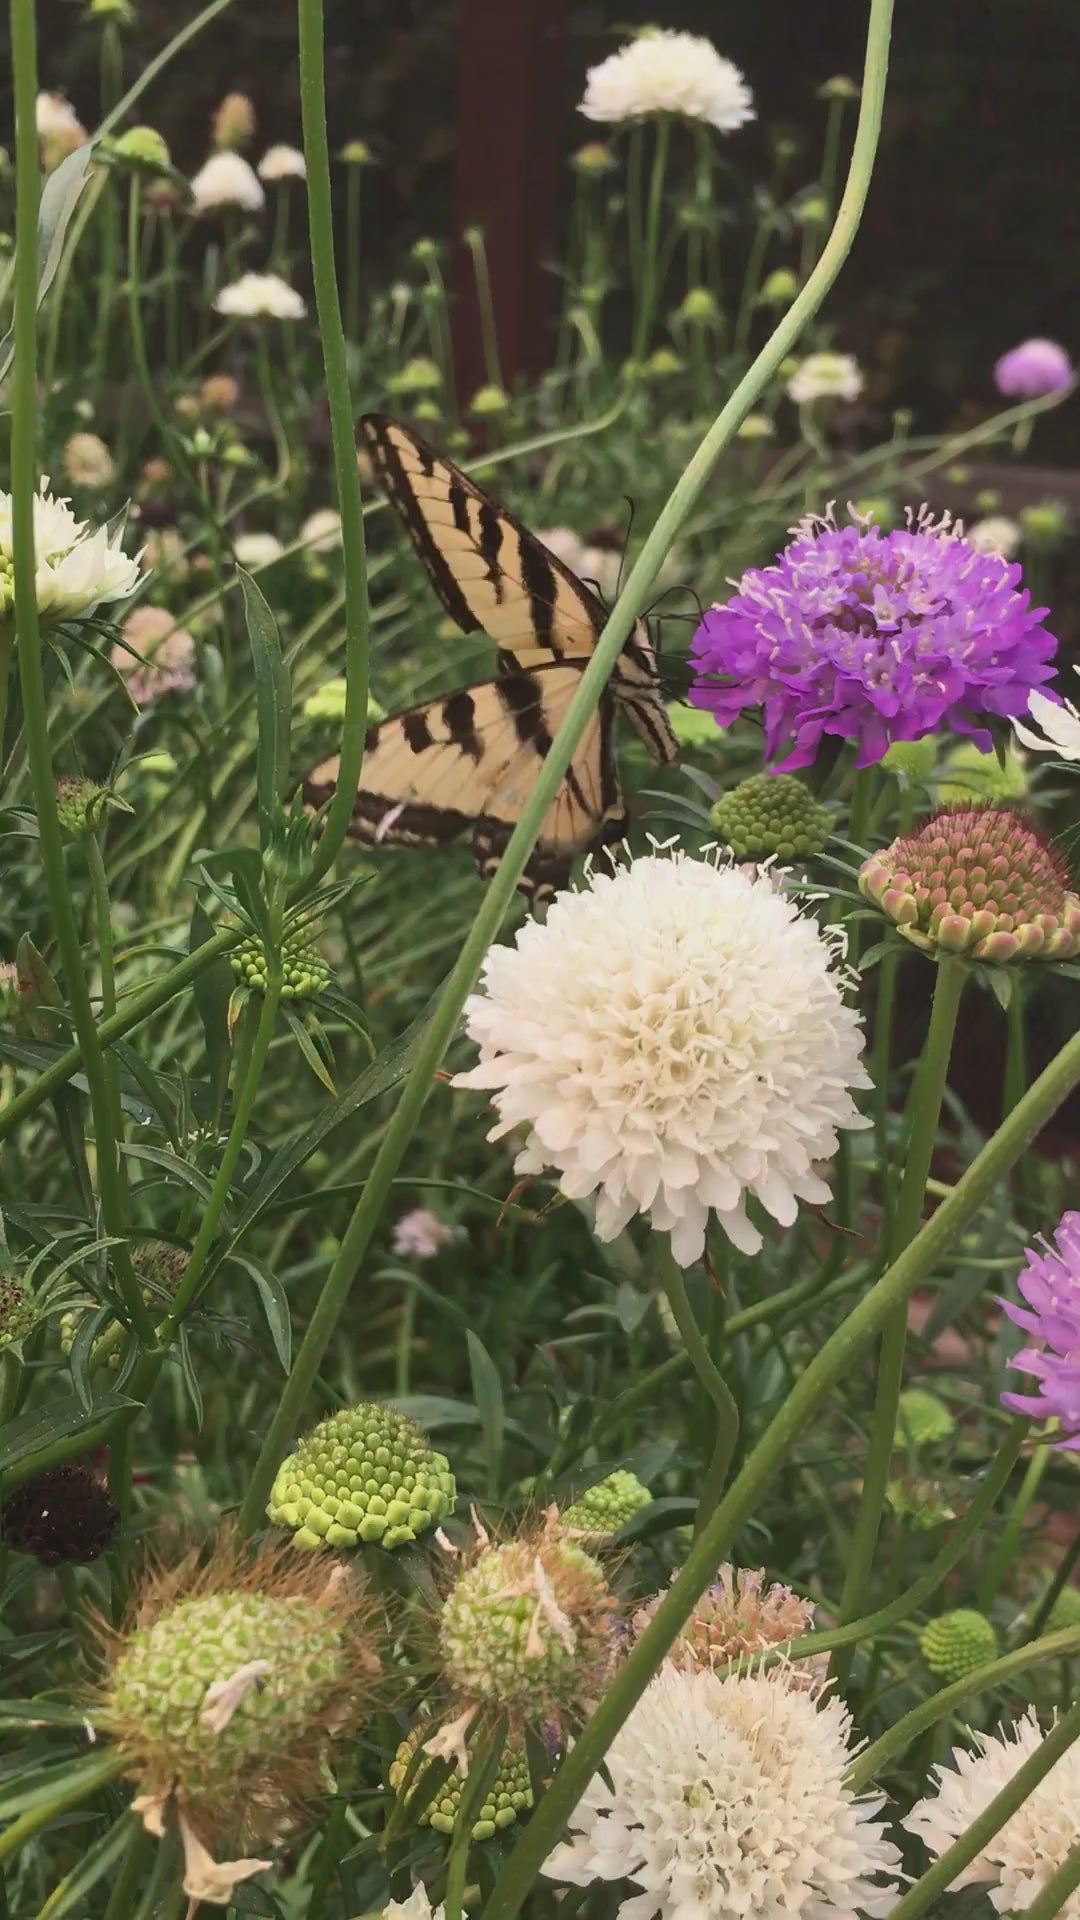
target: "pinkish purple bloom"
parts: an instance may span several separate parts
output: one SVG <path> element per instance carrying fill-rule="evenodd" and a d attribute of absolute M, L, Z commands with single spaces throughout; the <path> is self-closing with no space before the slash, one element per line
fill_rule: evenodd
<path fill-rule="evenodd" d="M 730 600 L 706 612 L 692 643 L 691 660 L 697 674 L 690 698 L 726 726 L 747 708 L 762 708 L 767 759 L 788 748 L 777 772 L 811 765 L 824 735 L 858 742 L 857 767 L 879 762 L 891 744 L 939 732 L 967 734 L 986 751 L 993 745 L 982 719 L 1026 714 L 1030 692 L 1050 680 L 1057 640 L 1040 624 L 1046 609 L 1031 609 L 1018 565 L 973 549 L 947 515 L 935 523 L 924 510 L 905 527 L 886 534 L 875 524 L 836 526 L 830 517 L 807 519 L 773 566 L 747 571 Z"/>
<path fill-rule="evenodd" d="M 1037 1395 L 1001 1394 L 1002 1403 L 1012 1411 L 1060 1423 L 1060 1438 L 1056 1432 L 1052 1444 L 1066 1450 L 1080 1450 L 1080 1211 L 1066 1211 L 1059 1222 L 1053 1242 L 1040 1238 L 1039 1247 L 1026 1249 L 1027 1266 L 1018 1277 L 1018 1288 L 1028 1306 L 1015 1306 L 1004 1300 L 1000 1302 L 1010 1319 L 1045 1345 L 1022 1349 L 1009 1363 L 1017 1370 L 1035 1375 L 1041 1383 Z"/>
<path fill-rule="evenodd" d="M 994 376 L 999 392 L 1006 397 L 1033 398 L 1064 390 L 1072 384 L 1075 375 L 1073 366 L 1064 348 L 1054 341 L 1036 337 L 1022 343 L 999 358 L 995 364 Z"/>
<path fill-rule="evenodd" d="M 392 1241 L 393 1251 L 399 1258 L 431 1259 L 448 1243 L 457 1237 L 456 1230 L 431 1210 L 423 1207 L 412 1210 L 399 1218 L 393 1228 Z"/>

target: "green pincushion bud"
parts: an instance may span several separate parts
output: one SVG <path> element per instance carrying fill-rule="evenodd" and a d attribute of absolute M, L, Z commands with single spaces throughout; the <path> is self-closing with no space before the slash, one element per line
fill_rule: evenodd
<path fill-rule="evenodd" d="M 305 719 L 339 725 L 344 720 L 346 704 L 347 684 L 345 676 L 335 676 L 325 682 L 303 702 L 302 712 Z M 372 725 L 379 723 L 386 717 L 386 709 L 369 693 L 367 712 L 368 723 Z M 455 627 L 455 633 L 461 631 Z"/>
<path fill-rule="evenodd" d="M 721 318 L 721 311 L 714 295 L 709 288 L 700 286 L 689 289 L 678 310 L 679 317 L 691 325 L 716 324 Z"/>
<path fill-rule="evenodd" d="M 62 832 L 73 838 L 80 838 L 95 827 L 111 797 L 107 789 L 92 781 L 77 777 L 63 777 L 56 782 L 55 791 L 57 812 Z"/>
<path fill-rule="evenodd" d="M 934 1675 L 948 1682 L 965 1678 L 996 1657 L 998 1650 L 997 1634 L 992 1624 L 983 1614 L 971 1609 L 958 1609 L 945 1613 L 927 1624 L 920 1635 L 919 1646 L 925 1663 Z"/>
<path fill-rule="evenodd" d="M 644 1507 L 650 1504 L 652 1496 L 636 1475 L 622 1468 L 613 1472 L 589 1488 L 561 1514 L 562 1525 L 571 1530 L 586 1533 L 599 1540 L 612 1536 Z"/>
<path fill-rule="evenodd" d="M 442 374 L 434 360 L 423 356 L 417 356 L 406 362 L 399 372 L 389 377 L 386 388 L 391 394 L 402 395 L 435 391 L 443 385 Z"/>
<path fill-rule="evenodd" d="M 676 702 L 667 706 L 667 714 L 670 726 L 680 746 L 693 748 L 718 745 L 723 737 L 722 730 L 712 714 L 705 710 Z"/>
<path fill-rule="evenodd" d="M 806 858 L 821 852 L 829 838 L 831 823 L 829 814 L 796 776 L 783 774 L 753 776 L 722 796 L 711 810 L 711 822 L 739 860 L 760 860 L 774 856 L 781 859 Z"/>
<path fill-rule="evenodd" d="M 934 736 L 925 736 L 919 740 L 907 742 L 894 742 L 888 749 L 881 763 L 886 770 L 900 777 L 909 784 L 924 784 L 932 776 L 936 764 L 938 747 Z"/>
<path fill-rule="evenodd" d="M 921 1388 L 911 1388 L 901 1393 L 894 1443 L 897 1448 L 910 1443 L 917 1447 L 947 1441 L 955 1431 L 955 1419 L 948 1407 L 933 1393 Z"/>
<path fill-rule="evenodd" d="M 460 1572 L 445 1601 L 439 1625 L 439 1643 L 445 1677 L 452 1693 L 466 1703 L 493 1706 L 516 1719 L 536 1723 L 574 1709 L 601 1685 L 611 1657 L 610 1619 L 612 1603 L 601 1567 L 583 1548 L 568 1537 L 556 1514 L 550 1513 L 541 1532 L 486 1546 Z"/>
<path fill-rule="evenodd" d="M 644 371 L 647 376 L 662 379 L 670 377 L 683 370 L 683 362 L 671 348 L 659 347 L 651 354 L 645 364 Z"/>
<path fill-rule="evenodd" d="M 0 1352 L 10 1347 L 25 1337 L 35 1326 L 38 1316 L 37 1308 L 33 1296 L 16 1274 L 0 1272 Z"/>
<path fill-rule="evenodd" d="M 941 802 L 948 807 L 969 807 L 977 801 L 995 803 L 1025 801 L 1028 789 L 1023 759 L 1012 743 L 1008 746 L 1003 765 L 994 752 L 984 753 L 971 742 L 961 742 L 950 754 L 943 770 L 946 777 L 939 787 Z"/>
<path fill-rule="evenodd" d="M 472 1828 L 472 1840 L 482 1841 L 513 1825 L 521 1814 L 531 1810 L 534 1800 L 523 1742 L 511 1740 L 500 1759 L 498 1770 Z M 459 1772 L 455 1769 L 447 1777 L 419 1816 L 420 1822 L 447 1836 L 453 1832 L 461 1797 L 462 1783 Z M 399 1746 L 389 1770 L 389 1784 L 400 1796 L 415 1750 L 428 1729 L 422 1725 L 413 1730 Z M 423 1759 L 414 1769 L 409 1784 L 410 1796 L 430 1762 Z"/>
<path fill-rule="evenodd" d="M 111 149 L 113 159 L 138 171 L 161 174 L 170 171 L 171 161 L 168 146 L 161 134 L 149 126 L 140 125 L 130 129 L 116 138 Z"/>
<path fill-rule="evenodd" d="M 1049 500 L 1022 508 L 1018 516 L 1024 537 L 1030 546 L 1053 550 L 1069 533 L 1069 518 L 1067 508 L 1058 501 Z"/>
<path fill-rule="evenodd" d="M 480 388 L 472 397 L 468 409 L 473 414 L 479 416 L 494 416 L 507 411 L 511 404 L 510 397 L 502 387 L 494 384 L 489 384 Z"/>
<path fill-rule="evenodd" d="M 1020 959 L 1070 959 L 1080 952 L 1080 897 L 1072 890 L 1068 870 L 1056 852 L 1011 808 L 985 806 L 942 812 L 865 861 L 859 873 L 859 888 L 911 943 L 927 951 L 959 955 L 998 966 Z"/>
<path fill-rule="evenodd" d="M 309 1433 L 280 1467 L 267 1509 L 271 1521 L 293 1529 L 295 1545 L 309 1549 L 345 1547 L 377 1542 L 389 1549 L 415 1540 L 419 1534 L 442 1521 L 453 1510 L 457 1487 L 447 1457 L 433 1449 L 418 1426 L 386 1405 L 363 1403 L 330 1416 Z"/>
<path fill-rule="evenodd" d="M 354 139 L 345 143 L 340 150 L 338 157 L 346 165 L 358 167 L 366 166 L 373 163 L 373 156 L 367 143 L 359 139 Z"/>
<path fill-rule="evenodd" d="M 1057 1597 L 1046 1621 L 1046 1630 L 1051 1631 L 1080 1627 L 1080 1590 L 1072 1586 L 1066 1586 Z"/>
<path fill-rule="evenodd" d="M 775 306 L 787 306 L 794 300 L 799 289 L 798 280 L 794 272 L 786 268 L 778 268 L 768 274 L 757 297 L 760 304 Z"/>
<path fill-rule="evenodd" d="M 330 971 L 318 951 L 308 925 L 299 924 L 284 932 L 281 944 L 283 979 L 281 994 L 282 1000 L 297 1000 L 316 995 L 326 987 L 330 978 Z M 265 993 L 269 970 L 265 948 L 259 935 L 252 934 L 241 941 L 230 953 L 230 964 L 237 979 L 252 992 Z"/>

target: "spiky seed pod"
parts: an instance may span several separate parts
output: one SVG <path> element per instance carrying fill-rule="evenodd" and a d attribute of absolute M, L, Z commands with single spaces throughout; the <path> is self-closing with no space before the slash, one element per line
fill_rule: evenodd
<path fill-rule="evenodd" d="M 38 1314 L 34 1298 L 18 1275 L 9 1272 L 0 1274 L 0 1352 L 26 1336 L 37 1322 Z"/>
<path fill-rule="evenodd" d="M 282 1000 L 296 1000 L 316 995 L 328 985 L 331 972 L 320 954 L 307 926 L 286 929 L 281 946 L 283 981 L 281 993 Z M 253 934 L 240 942 L 230 953 L 230 962 L 235 977 L 252 992 L 265 993 L 269 971 L 266 951 L 260 938 Z"/>
<path fill-rule="evenodd" d="M 174 1295 L 186 1269 L 189 1256 L 187 1251 L 164 1242 L 146 1242 L 132 1249 L 132 1265 L 135 1272 L 145 1283 L 142 1290 L 144 1301 L 149 1305 L 160 1304 L 162 1297 Z M 126 1328 L 118 1321 L 112 1321 L 93 1343 L 94 1364 L 104 1364 L 114 1371 L 119 1369 Z M 86 1313 L 93 1309 L 76 1307 L 63 1312 L 59 1322 L 61 1350 L 66 1354 L 70 1352 Z"/>
<path fill-rule="evenodd" d="M 957 1519 L 957 1509 L 946 1486 L 940 1480 L 914 1475 L 889 1480 L 886 1490 L 886 1497 L 890 1510 L 897 1518 L 906 1521 L 915 1532 L 931 1532 L 944 1523 Z"/>
<path fill-rule="evenodd" d="M 472 1838 L 477 1841 L 490 1839 L 499 1831 L 513 1825 L 520 1815 L 531 1810 L 534 1801 L 524 1743 L 512 1738 L 501 1757 L 497 1773 L 489 1789 L 472 1829 Z M 450 1835 L 453 1831 L 462 1792 L 462 1780 L 458 1771 L 451 1771 L 419 1816 L 420 1824 L 430 1826 L 439 1833 Z M 389 1770 L 389 1785 L 400 1795 L 416 1748 L 430 1729 L 422 1723 L 413 1729 L 399 1746 Z M 429 1762 L 422 1760 L 409 1781 L 409 1796 L 417 1788 Z"/>
<path fill-rule="evenodd" d="M 574 1712 L 602 1686 L 613 1657 L 612 1622 L 614 1603 L 600 1565 L 568 1535 L 553 1508 L 538 1527 L 530 1527 L 515 1539 L 482 1545 L 460 1570 L 445 1600 L 439 1623 L 439 1653 L 449 1692 L 467 1708 L 489 1707 L 509 1714 L 512 1724 L 536 1724 Z"/>
<path fill-rule="evenodd" d="M 818 803 L 803 783 L 792 774 L 754 775 L 720 797 L 709 816 L 718 833 L 740 860 L 809 858 L 823 851 L 832 826 L 828 811 Z"/>
<path fill-rule="evenodd" d="M 651 1503 L 652 1496 L 636 1475 L 624 1468 L 613 1472 L 589 1488 L 561 1513 L 562 1525 L 571 1531 L 588 1535 L 597 1542 L 610 1538 L 643 1508 Z"/>
<path fill-rule="evenodd" d="M 929 1670 L 936 1676 L 947 1682 L 963 1679 L 996 1657 L 999 1648 L 995 1627 L 984 1615 L 972 1609 L 957 1609 L 945 1613 L 928 1623 L 921 1633 L 919 1643 L 921 1654 Z"/>
<path fill-rule="evenodd" d="M 894 1444 L 898 1449 L 910 1443 L 918 1447 L 944 1442 L 955 1433 L 956 1421 L 948 1407 L 932 1392 L 918 1387 L 904 1390 L 899 1399 L 899 1416 L 897 1421 Z"/>
<path fill-rule="evenodd" d="M 44 1564 L 73 1563 L 83 1564 L 95 1560 L 110 1546 L 120 1514 L 106 1487 L 87 1465 L 76 1462 L 49 1469 L 5 1496 L 2 1520 L 4 1543 L 32 1555 Z"/>
<path fill-rule="evenodd" d="M 669 1650 L 668 1657 L 678 1665 L 693 1668 L 716 1668 L 735 1658 L 750 1657 L 808 1633 L 813 1627 L 815 1604 L 798 1596 L 788 1587 L 778 1583 L 766 1585 L 764 1569 L 737 1569 L 727 1562 L 719 1568 L 716 1582 L 701 1595 L 692 1613 Z M 817 1656 L 795 1661 L 789 1667 L 769 1669 L 791 1684 L 808 1687 L 822 1684 L 828 1673 L 828 1656 Z M 632 1624 L 635 1635 L 640 1635 L 652 1619 L 664 1595 L 658 1595 L 635 1613 Z"/>
<path fill-rule="evenodd" d="M 174 1795 L 178 1809 L 206 1844 L 264 1844 L 277 1838 L 322 1784 L 328 1744 L 344 1736 L 372 1704 L 379 1671 L 370 1603 L 344 1566 L 315 1564 L 275 1547 L 249 1555 L 233 1533 L 224 1532 L 204 1566 L 191 1554 L 177 1569 L 152 1571 L 137 1594 L 132 1622 L 118 1633 L 107 1630 L 108 1671 L 100 1686 L 99 1724 L 121 1749 L 145 1805 Z"/>
<path fill-rule="evenodd" d="M 410 1542 L 451 1513 L 456 1499 L 456 1484 L 447 1457 L 433 1449 L 419 1427 L 389 1407 L 375 1403 L 361 1403 L 330 1416 L 311 1431 L 280 1467 L 267 1509 L 271 1521 L 294 1529 L 294 1544 L 308 1549 L 349 1547 L 377 1541 L 389 1549 Z"/>
<path fill-rule="evenodd" d="M 1080 951 L 1080 897 L 1071 889 L 1068 871 L 1057 855 L 1016 812 L 1006 807 L 976 807 L 934 815 L 915 832 L 870 857 L 860 869 L 859 887 L 908 940 L 920 948 L 1001 964 L 1020 959 L 1069 959 Z"/>

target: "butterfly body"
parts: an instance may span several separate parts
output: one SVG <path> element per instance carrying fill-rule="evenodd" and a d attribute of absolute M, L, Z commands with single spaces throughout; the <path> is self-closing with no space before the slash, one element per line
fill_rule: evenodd
<path fill-rule="evenodd" d="M 452 463 L 397 421 L 370 414 L 359 422 L 365 446 L 446 611 L 464 632 L 484 631 L 498 647 L 498 673 L 494 678 L 392 716 L 371 729 L 349 832 L 365 842 L 442 845 L 469 833 L 481 874 L 497 865 L 603 629 L 606 611 L 584 582 Z M 678 752 L 661 696 L 655 655 L 645 622 L 635 623 L 548 813 L 520 884 L 532 894 L 563 885 L 577 854 L 621 839 L 627 822 L 615 757 L 615 715 L 623 711 L 657 761 L 671 762 Z M 334 788 L 338 763 L 333 758 L 314 770 L 303 788 L 307 804 L 318 808 Z"/>

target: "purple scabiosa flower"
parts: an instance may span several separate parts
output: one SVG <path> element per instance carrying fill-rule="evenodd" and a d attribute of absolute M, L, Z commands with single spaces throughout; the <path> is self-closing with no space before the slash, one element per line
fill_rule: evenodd
<path fill-rule="evenodd" d="M 776 772 L 810 766 L 825 735 L 858 741 L 858 768 L 880 762 L 891 744 L 939 732 L 966 733 L 988 751 L 993 741 L 980 717 L 1025 715 L 1030 692 L 1050 680 L 1057 641 L 1041 624 L 1046 609 L 1032 609 L 1018 566 L 972 548 L 948 513 L 935 522 L 925 508 L 891 533 L 854 515 L 853 525 L 836 526 L 831 511 L 807 518 L 772 567 L 747 571 L 730 600 L 707 611 L 692 641 L 691 658 L 697 677 L 689 698 L 726 726 L 747 708 L 762 707 L 768 759 L 789 747 Z"/>
<path fill-rule="evenodd" d="M 1060 1423 L 1053 1443 L 1061 1449 L 1080 1451 L 1080 1211 L 1065 1211 L 1051 1242 L 1040 1237 L 1040 1245 L 1026 1250 L 1027 1265 L 1018 1278 L 1018 1287 L 1027 1307 L 999 1301 L 1009 1318 L 1045 1345 L 1041 1348 L 1027 1347 L 1014 1356 L 1010 1364 L 1019 1371 L 1034 1374 L 1041 1383 L 1037 1395 L 1001 1394 L 1002 1403 L 1012 1411 Z"/>
<path fill-rule="evenodd" d="M 1068 355 L 1058 343 L 1044 338 L 1035 337 L 1023 342 L 999 358 L 995 364 L 994 377 L 999 392 L 1005 397 L 1034 398 L 1064 390 L 1072 384 L 1076 373 Z"/>

